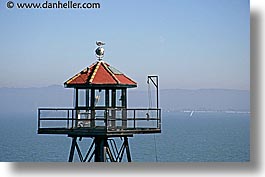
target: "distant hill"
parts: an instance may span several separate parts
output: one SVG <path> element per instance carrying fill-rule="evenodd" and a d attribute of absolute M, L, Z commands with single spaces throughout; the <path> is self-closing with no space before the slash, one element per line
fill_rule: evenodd
<path fill-rule="evenodd" d="M 203 110 L 220 111 L 225 110 L 246 111 L 250 111 L 250 92 L 243 90 L 218 89 L 202 89 L 196 90 L 174 89 L 169 89 L 167 90 L 160 90 L 160 105 L 164 111 L 171 111 L 194 110 Z M 129 100 L 132 101 L 130 105 L 134 107 L 139 106 L 149 105 L 149 97 L 147 93 L 142 92 L 132 91 L 129 96 Z M 156 98 L 154 93 L 152 93 L 152 102 L 154 106 L 155 100 Z"/>
<path fill-rule="evenodd" d="M 72 90 L 70 89 L 65 89 L 61 86 L 54 85 L 54 86 L 45 87 L 37 88 L 0 88 L 0 106 L 1 114 L 3 115 L 15 113 L 20 113 L 24 114 L 35 113 L 37 114 L 37 108 L 40 107 L 70 107 L 73 105 L 72 102 Z"/>
<path fill-rule="evenodd" d="M 212 89 L 189 90 L 179 89 L 168 89 L 166 90 L 160 90 L 160 105 L 164 111 L 196 110 L 209 110 L 220 111 L 224 110 L 243 111 L 250 111 L 250 92 L 241 90 Z M 73 89 L 66 89 L 62 86 L 54 85 L 54 86 L 35 88 L 0 88 L 0 107 L 1 115 L 8 115 L 11 113 L 20 113 L 27 114 L 32 113 L 37 114 L 37 107 L 73 107 Z M 139 91 L 136 89 L 131 89 L 128 94 L 128 103 L 129 107 L 149 107 L 149 100 L 147 92 L 143 91 Z M 155 106 L 155 95 L 153 91 L 151 94 L 152 106 Z"/>

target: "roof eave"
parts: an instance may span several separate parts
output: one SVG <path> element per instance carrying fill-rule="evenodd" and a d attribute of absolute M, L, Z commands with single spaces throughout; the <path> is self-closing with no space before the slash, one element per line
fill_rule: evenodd
<path fill-rule="evenodd" d="M 84 88 L 82 89 L 89 88 L 133 88 L 137 87 L 137 84 L 68 84 L 64 83 L 64 87 L 67 88 Z"/>

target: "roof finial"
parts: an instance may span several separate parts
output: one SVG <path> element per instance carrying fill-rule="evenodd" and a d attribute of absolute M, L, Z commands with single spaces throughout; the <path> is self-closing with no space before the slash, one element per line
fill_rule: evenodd
<path fill-rule="evenodd" d="M 100 46 L 106 45 L 105 44 L 105 43 L 101 41 L 96 41 L 96 45 L 100 47 L 97 47 L 95 51 L 96 55 L 96 57 L 97 57 L 100 62 L 104 56 L 104 48 Z"/>

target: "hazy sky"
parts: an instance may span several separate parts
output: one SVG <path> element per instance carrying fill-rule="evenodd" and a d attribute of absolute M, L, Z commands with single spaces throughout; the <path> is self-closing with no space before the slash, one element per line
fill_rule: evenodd
<path fill-rule="evenodd" d="M 94 54 L 96 39 L 106 42 L 104 60 L 137 81 L 140 89 L 145 88 L 147 74 L 158 74 L 160 78 L 160 88 L 185 88 L 190 89 L 211 88 L 250 89 L 250 41 L 249 0 L 151 0 L 136 0 L 132 1 L 118 0 L 92 1 L 101 3 L 101 9 L 48 9 L 44 10 L 38 9 L 6 9 L 6 0 L 0 0 L 0 87 L 35 87 L 62 84 L 68 79 L 97 60 Z M 16 2 L 46 2 L 34 0 L 13 1 Z M 86 2 L 80 0 L 74 2 Z"/>

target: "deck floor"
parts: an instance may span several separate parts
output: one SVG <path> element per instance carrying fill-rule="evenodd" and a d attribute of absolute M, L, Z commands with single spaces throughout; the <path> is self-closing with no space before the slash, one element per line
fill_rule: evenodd
<path fill-rule="evenodd" d="M 128 128 L 116 127 L 112 129 L 104 127 L 105 126 L 97 126 L 92 128 L 90 127 L 83 127 L 71 129 L 63 128 L 39 128 L 38 130 L 38 134 L 65 134 L 69 136 L 81 136 L 85 137 L 104 136 L 131 136 L 134 134 L 146 134 L 161 133 L 161 129 L 155 128 Z"/>

